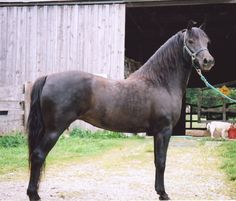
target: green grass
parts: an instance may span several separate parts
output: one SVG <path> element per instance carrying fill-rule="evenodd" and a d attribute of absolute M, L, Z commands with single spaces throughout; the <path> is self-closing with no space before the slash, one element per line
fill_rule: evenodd
<path fill-rule="evenodd" d="M 123 135 L 119 133 L 110 132 L 106 131 L 100 131 L 93 133 L 88 131 L 84 131 L 79 129 L 75 129 L 71 131 L 70 135 L 63 135 L 59 140 L 47 158 L 47 164 L 58 164 L 62 165 L 70 161 L 79 161 L 84 157 L 97 155 L 109 150 L 110 149 L 122 146 L 126 140 L 130 140 L 137 139 L 137 137 L 127 138 Z M 16 171 L 22 171 L 23 169 L 27 170 L 28 162 L 28 153 L 26 136 L 21 134 L 17 134 L 15 135 L 0 137 L 0 175 Z"/>
<path fill-rule="evenodd" d="M 218 143 L 218 144 L 215 149 L 214 147 L 214 152 L 216 155 L 216 157 L 219 157 L 220 167 L 225 173 L 227 176 L 227 180 L 236 182 L 236 141 L 231 140 L 227 140 L 220 138 L 216 138 L 204 137 L 199 140 L 199 145 L 203 146 L 207 146 L 206 143 L 210 141 L 214 143 Z"/>
<path fill-rule="evenodd" d="M 0 147 L 5 148 L 14 147 L 18 147 L 20 145 L 25 144 L 26 140 L 24 135 L 21 133 L 13 133 L 15 134 L 10 134 L 6 136 L 0 136 Z"/>
<path fill-rule="evenodd" d="M 221 167 L 227 175 L 229 180 L 234 181 L 236 181 L 236 141 L 225 141 L 219 146 L 218 151 L 219 154 L 222 160 L 222 164 Z"/>
<path fill-rule="evenodd" d="M 86 130 L 82 130 L 78 128 L 74 128 L 70 133 L 70 136 L 73 137 L 87 138 L 100 139 L 104 139 L 121 138 L 127 138 L 126 136 L 121 133 L 116 132 L 106 131 L 100 130 L 95 132 L 91 132 Z"/>

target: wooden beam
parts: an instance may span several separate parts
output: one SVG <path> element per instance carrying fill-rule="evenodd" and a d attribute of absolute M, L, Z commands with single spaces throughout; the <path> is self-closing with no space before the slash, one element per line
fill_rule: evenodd
<path fill-rule="evenodd" d="M 47 6 L 64 5 L 91 5 L 108 4 L 122 4 L 126 3 L 122 0 L 106 1 L 99 0 L 101 1 L 84 1 L 66 0 L 31 0 L 27 1 L 17 0 L 12 1 L 10 0 L 8 1 L 0 1 L 0 7 L 4 7 L 21 6 Z"/>
<path fill-rule="evenodd" d="M 236 3 L 236 0 L 227 0 L 229 1 L 221 0 L 207 0 L 209 1 L 203 0 L 127 0 L 125 1 L 128 7 L 147 7 L 164 6 L 175 6 L 192 5 L 198 5 L 215 4 L 223 4 Z"/>
<path fill-rule="evenodd" d="M 37 6 L 50 5 L 83 5 L 104 4 L 126 4 L 128 8 L 129 7 L 146 7 L 167 6 L 175 6 L 192 5 L 196 5 L 217 4 L 229 4 L 236 3 L 236 0 L 207 0 L 209 1 L 203 0 L 198 0 L 200 1 L 194 0 L 97 0 L 99 1 L 85 0 L 78 1 L 74 0 L 24 0 L 26 1 L 18 0 L 0 0 L 0 6 L 32 6 L 39 5 Z"/>

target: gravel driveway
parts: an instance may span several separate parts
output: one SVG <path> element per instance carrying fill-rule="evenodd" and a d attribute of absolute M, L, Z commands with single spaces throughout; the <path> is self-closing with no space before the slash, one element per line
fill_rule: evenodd
<path fill-rule="evenodd" d="M 45 174 L 42 179 L 39 193 L 43 201 L 56 201 L 96 200 L 100 201 L 111 200 L 159 200 L 154 190 L 154 171 L 152 141 L 151 137 L 146 139 L 127 143 L 124 147 L 113 150 L 100 156 L 84 159 L 79 163 L 60 166 L 47 166 Z M 208 142 L 204 145 L 200 145 L 197 139 L 176 137 L 173 137 L 169 146 L 166 173 L 166 191 L 173 200 L 236 200 L 236 189 L 226 181 L 223 173 L 218 170 L 219 162 L 217 158 L 214 154 L 214 149 L 220 142 Z M 26 172 L 24 173 L 11 173 L 3 176 L 0 180 L 0 200 L 9 201 L 27 200 L 25 193 L 27 188 L 28 176 Z"/>

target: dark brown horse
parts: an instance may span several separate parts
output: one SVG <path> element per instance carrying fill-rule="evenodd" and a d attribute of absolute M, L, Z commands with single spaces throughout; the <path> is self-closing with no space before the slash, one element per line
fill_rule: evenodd
<path fill-rule="evenodd" d="M 28 123 L 29 137 L 28 135 L 29 153 L 29 160 L 31 171 L 29 184 L 27 192 L 30 200 L 39 200 L 38 189 L 40 174 L 47 155 L 56 143 L 59 137 L 63 132 L 74 120 L 79 119 L 87 122 L 98 127 L 113 131 L 128 132 L 145 132 L 149 135 L 154 136 L 154 147 L 156 172 L 155 177 L 155 191 L 160 195 L 160 199 L 165 200 L 169 199 L 164 186 L 164 175 L 166 160 L 166 156 L 169 140 L 171 136 L 173 127 L 175 126 L 180 116 L 181 110 L 182 98 L 185 92 L 192 66 L 208 72 L 214 64 L 214 60 L 207 48 L 209 40 L 204 31 L 201 28 L 193 27 L 191 23 L 188 28 L 179 32 L 170 38 L 164 45 L 160 47 L 150 59 L 138 70 L 125 80 L 116 81 L 104 78 L 83 72 L 66 72 L 49 75 L 39 78 L 34 84 L 31 96 L 31 105 Z"/>

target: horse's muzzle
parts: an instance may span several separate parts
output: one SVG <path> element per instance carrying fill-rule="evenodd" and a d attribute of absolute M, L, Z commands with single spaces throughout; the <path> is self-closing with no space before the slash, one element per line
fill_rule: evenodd
<path fill-rule="evenodd" d="M 210 55 L 208 57 L 204 57 L 203 61 L 202 62 L 202 68 L 200 68 L 204 71 L 208 71 L 212 69 L 211 68 L 214 66 L 215 62 L 214 58 Z"/>

